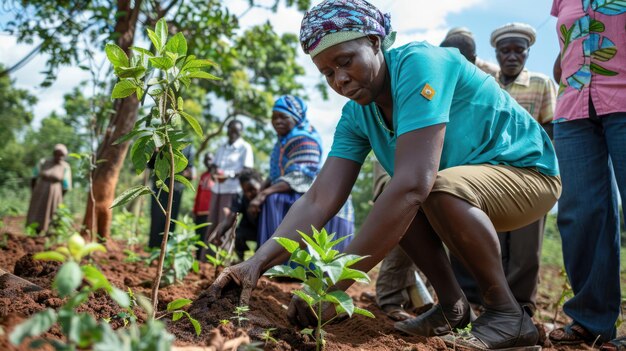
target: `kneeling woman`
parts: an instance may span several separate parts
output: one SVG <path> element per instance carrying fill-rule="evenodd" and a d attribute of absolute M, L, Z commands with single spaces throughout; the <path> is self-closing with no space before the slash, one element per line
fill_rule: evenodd
<path fill-rule="evenodd" d="M 311 186 L 320 169 L 322 150 L 321 138 L 315 129 L 309 122 L 307 116 L 307 107 L 304 101 L 297 97 L 289 95 L 285 95 L 277 99 L 274 105 L 272 113 L 272 124 L 277 134 L 277 140 L 270 158 L 270 176 L 264 188 L 250 204 L 249 211 L 253 214 L 260 212 L 258 240 L 259 245 L 265 243 L 275 232 L 291 207 Z M 353 212 L 351 200 L 349 198 L 337 215 L 332 217 L 325 226 L 329 233 L 335 233 L 335 238 L 343 237 L 354 233 Z M 352 239 L 351 236 L 334 248 L 342 252 Z"/>
<path fill-rule="evenodd" d="M 533 349 L 539 335 L 530 317 L 517 303 L 508 286 L 502 268 L 496 231 L 509 231 L 531 223 L 544 215 L 557 202 L 561 187 L 554 149 L 547 135 L 538 123 L 488 76 L 477 69 L 455 50 L 435 47 L 425 43 L 411 43 L 388 51 L 393 38 L 388 17 L 364 0 L 327 0 L 312 8 L 303 18 L 300 36 L 301 44 L 333 90 L 351 100 L 344 106 L 328 159 L 310 190 L 296 202 L 274 234 L 298 240 L 297 231 L 324 224 L 347 198 L 368 152 L 372 149 L 392 179 L 374 205 L 360 231 L 345 251 L 349 253 L 369 256 L 354 267 L 368 272 L 398 243 L 429 278 L 437 293 L 440 305 L 414 319 L 397 323 L 396 328 L 409 333 L 426 336 L 442 335 L 470 324 L 470 307 L 451 270 L 442 241 L 476 279 L 482 294 L 485 312 L 472 323 L 473 346 L 486 349 Z M 235 281 L 244 287 L 242 299 L 248 298 L 261 273 L 289 257 L 282 247 L 271 240 L 260 248 L 251 260 L 226 270 L 209 290 L 214 298 L 228 282 Z M 289 319 L 302 326 L 314 320 L 301 300 L 293 299 L 288 312 Z"/>

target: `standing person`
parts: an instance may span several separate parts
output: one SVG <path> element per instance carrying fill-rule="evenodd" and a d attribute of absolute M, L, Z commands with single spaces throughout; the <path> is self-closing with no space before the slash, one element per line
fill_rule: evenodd
<path fill-rule="evenodd" d="M 33 170 L 33 177 L 31 182 L 32 194 L 26 220 L 26 226 L 35 229 L 37 233 L 47 232 L 50 226 L 52 218 L 63 198 L 64 193 L 72 188 L 72 184 L 71 167 L 65 160 L 68 153 L 67 147 L 62 144 L 56 144 L 53 149 L 53 157 L 49 159 L 42 159 Z"/>
<path fill-rule="evenodd" d="M 467 27 L 454 27 L 448 31 L 444 39 L 440 45 L 442 47 L 455 47 L 459 49 L 462 55 L 466 57 L 470 62 L 474 64 L 482 71 L 490 75 L 495 76 L 499 69 L 498 65 L 484 60 L 476 55 L 476 49 L 475 40 L 472 32 Z"/>
<path fill-rule="evenodd" d="M 523 23 L 509 23 L 493 31 L 491 35 L 491 45 L 495 48 L 496 56 L 500 69 L 495 77 L 500 87 L 509 93 L 535 120 L 541 124 L 551 138 L 552 136 L 552 123 L 556 101 L 556 89 L 551 79 L 544 74 L 528 71 L 525 67 L 529 54 L 530 48 L 536 40 L 536 32 L 531 26 Z M 525 227 L 512 231 L 498 233 L 501 246 L 504 269 L 509 286 L 519 304 L 529 306 L 532 311 L 536 311 L 536 296 L 539 279 L 539 272 L 545 217 Z"/>
<path fill-rule="evenodd" d="M 203 163 L 207 169 L 199 178 L 196 195 L 192 212 L 193 212 L 195 223 L 197 225 L 208 223 L 209 219 L 211 195 L 211 189 L 214 183 L 215 183 L 213 178 L 216 171 L 216 166 L 213 162 L 214 158 L 213 154 L 209 152 L 204 155 Z M 196 230 L 196 234 L 200 235 L 200 240 L 204 241 L 204 236 L 206 232 L 206 227 L 201 227 Z"/>
<path fill-rule="evenodd" d="M 292 205 L 310 188 L 319 171 L 321 165 L 322 145 L 320 136 L 307 118 L 307 107 L 304 101 L 298 97 L 290 95 L 284 95 L 277 99 L 274 105 L 272 113 L 272 123 L 278 138 L 270 158 L 270 175 L 266 186 L 255 198 L 250 205 L 249 211 L 253 215 L 260 213 L 258 242 L 261 245 L 269 239 L 279 226 Z M 354 225 L 352 204 L 349 198 L 342 209 L 324 225 L 329 233 L 336 233 L 335 239 L 349 235 L 354 234 Z M 334 249 L 341 251 L 348 245 L 352 236 L 337 245 Z"/>
<path fill-rule="evenodd" d="M 311 224 L 319 228 L 339 209 L 348 197 L 364 160 L 371 149 L 392 179 L 374 205 L 361 229 L 344 252 L 367 256 L 352 267 L 369 272 L 398 242 L 432 283 L 440 302 L 421 316 L 394 324 L 400 331 L 423 336 L 443 335 L 472 323 L 471 340 L 459 338 L 456 343 L 480 349 L 515 348 L 519 350 L 536 350 L 538 333 L 526 308 L 521 308 L 508 287 L 501 263 L 496 230 L 505 231 L 520 228 L 539 219 L 556 203 L 560 193 L 560 179 L 554 149 L 548 136 L 538 123 L 488 76 L 454 51 L 416 42 L 389 50 L 394 38 L 389 17 L 364 0 L 325 0 L 306 13 L 301 25 L 300 40 L 303 48 L 334 91 L 350 99 L 343 109 L 329 157 L 312 186 L 292 207 L 273 236 L 302 241 L 296 230 L 308 231 Z M 267 240 L 251 259 L 224 270 L 209 289 L 210 299 L 216 299 L 230 282 L 242 286 L 241 302 L 246 304 L 262 272 L 287 259 L 290 254 L 273 240 Z M 477 280 L 485 307 L 484 313 L 472 322 L 470 306 L 454 276 L 443 243 L 456 255 Z M 313 324 L 316 320 L 307 304 L 299 298 L 292 298 L 287 314 L 290 321 L 301 326 Z M 334 314 L 334 308 L 326 308 L 321 318 L 326 319 Z M 345 291 L 351 283 L 341 281 L 335 288 Z"/>
<path fill-rule="evenodd" d="M 161 208 L 167 206 L 169 194 L 163 190 L 159 190 L 156 184 L 157 178 L 154 173 L 152 188 L 155 193 L 159 194 L 158 203 L 155 197 L 151 195 L 151 219 L 148 248 L 160 248 L 162 241 L 162 237 L 166 222 L 166 216 Z M 171 212 L 171 219 L 177 219 L 185 185 L 179 182 L 175 181 L 174 185 Z M 195 172 L 193 164 L 193 152 L 191 146 L 187 146 L 182 151 L 183 155 L 188 159 L 188 166 L 181 172 L 182 176 L 190 180 L 195 179 Z M 157 156 L 161 157 L 159 153 L 155 152 L 148 164 L 148 169 L 154 169 Z M 175 232 L 176 226 L 173 221 L 170 225 L 170 233 Z M 169 177 L 164 181 L 169 187 Z"/>
<path fill-rule="evenodd" d="M 243 130 L 243 125 L 241 121 L 237 120 L 232 120 L 227 127 L 227 142 L 218 147 L 215 157 L 215 163 L 217 167 L 217 182 L 214 183 L 211 189 L 211 196 L 209 220 L 210 224 L 204 231 L 208 234 L 212 233 L 218 223 L 224 220 L 224 214 L 223 209 L 228 207 L 232 204 L 233 200 L 242 190 L 238 178 L 241 172 L 246 168 L 253 168 L 254 164 L 254 158 L 251 145 L 242 138 Z"/>
<path fill-rule="evenodd" d="M 563 182 L 563 194 L 559 202 L 557 222 L 562 240 L 564 265 L 575 296 L 563 305 L 564 312 L 572 319 L 571 323 L 550 333 L 549 338 L 555 344 L 594 343 L 608 341 L 616 337 L 615 324 L 620 312 L 620 235 L 618 197 L 615 188 L 615 182 L 621 195 L 622 205 L 626 203 L 626 38 L 624 30 L 626 23 L 626 7 L 623 2 L 579 1 L 554 0 L 551 14 L 556 17 L 560 51 L 555 63 L 555 80 L 560 82 L 555 114 L 554 140 Z M 608 349 L 624 348 L 624 340 L 615 340 L 603 346 Z"/>

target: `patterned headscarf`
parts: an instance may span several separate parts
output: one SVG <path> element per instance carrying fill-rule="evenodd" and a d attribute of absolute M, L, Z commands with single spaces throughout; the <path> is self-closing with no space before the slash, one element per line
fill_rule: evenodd
<path fill-rule="evenodd" d="M 330 46 L 369 35 L 377 35 L 384 39 L 382 45 L 384 51 L 394 43 L 396 33 L 392 31 L 389 14 L 384 14 L 377 8 L 365 0 L 325 0 L 307 12 L 302 21 L 300 35 L 300 42 L 305 53 L 309 54 L 313 57 Z"/>
<path fill-rule="evenodd" d="M 281 178 L 293 172 L 297 172 L 303 174 L 312 179 L 316 176 L 320 168 L 322 150 L 321 146 L 322 144 L 321 139 L 317 131 L 310 125 L 306 115 L 307 106 L 303 100 L 297 97 L 290 95 L 284 95 L 276 100 L 273 110 L 287 114 L 296 121 L 296 125 L 287 135 L 279 136 L 270 157 L 270 180 L 274 183 L 281 180 Z"/>
<path fill-rule="evenodd" d="M 277 99 L 273 107 L 273 111 L 277 111 L 285 114 L 289 116 L 296 122 L 296 126 L 300 125 L 306 118 L 307 107 L 303 100 L 297 97 L 290 95 L 283 95 Z"/>

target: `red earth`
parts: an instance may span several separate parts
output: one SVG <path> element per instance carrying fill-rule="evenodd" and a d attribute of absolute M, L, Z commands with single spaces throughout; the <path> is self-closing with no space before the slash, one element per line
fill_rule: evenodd
<path fill-rule="evenodd" d="M 27 237 L 20 234 L 17 228 L 8 225 L 0 235 L 0 254 L 0 269 L 13 273 L 43 288 L 41 291 L 26 293 L 19 289 L 12 289 L 0 278 L 0 350 L 26 350 L 26 342 L 18 348 L 10 345 L 7 339 L 14 326 L 25 320 L 29 316 L 48 307 L 57 308 L 64 302 L 50 290 L 51 282 L 60 264 L 55 263 L 32 261 L 32 254 L 43 250 L 44 239 Z M 191 273 L 182 282 L 159 289 L 159 311 L 165 310 L 168 303 L 181 297 L 195 300 L 187 311 L 201 323 L 203 332 L 197 337 L 192 326 L 186 319 L 168 323 L 168 330 L 176 336 L 175 346 L 209 346 L 218 332 L 226 340 L 234 338 L 238 332 L 234 324 L 221 325 L 220 321 L 230 319 L 236 306 L 236 295 L 229 294 L 210 306 L 203 294 L 214 279 L 214 267 L 202 262 L 199 274 Z M 386 317 L 374 303 L 359 299 L 364 291 L 373 293 L 374 285 L 355 284 L 348 292 L 355 300 L 358 306 L 369 310 L 375 315 L 375 319 L 359 316 L 327 327 L 327 351 L 351 350 L 447 350 L 446 346 L 441 339 L 416 337 L 404 335 L 394 330 L 392 321 Z M 242 324 L 241 328 L 253 340 L 259 341 L 263 332 L 269 328 L 277 328 L 271 334 L 278 342 L 269 342 L 261 346 L 266 350 L 315 350 L 314 342 L 301 334 L 286 319 L 286 308 L 291 298 L 291 292 L 298 284 L 272 281 L 266 278 L 262 278 L 250 301 L 250 311 L 245 315 L 249 320 Z M 93 256 L 94 262 L 114 285 L 124 290 L 131 289 L 137 294 L 150 295 L 150 285 L 156 271 L 156 264 L 148 266 L 141 262 L 126 263 L 122 243 L 108 244 L 108 253 L 98 253 Z M 95 294 L 79 310 L 88 312 L 98 319 L 111 318 L 111 324 L 114 328 L 123 327 L 123 322 L 115 316 L 122 311 L 106 294 Z M 540 293 L 539 300 L 539 318 L 552 320 L 554 314 L 553 303 Z M 555 285 L 554 289 L 559 289 L 558 272 L 555 268 L 543 272 L 543 282 Z M 545 350 L 570 350 L 575 348 L 552 348 L 544 333 L 542 344 Z M 54 326 L 45 337 L 61 337 L 59 329 Z M 568 322 L 560 312 L 557 316 L 557 325 Z M 137 311 L 139 319 L 145 318 L 145 313 Z M 583 345 L 580 349 L 591 349 Z M 538 324 L 543 331 L 545 326 Z"/>

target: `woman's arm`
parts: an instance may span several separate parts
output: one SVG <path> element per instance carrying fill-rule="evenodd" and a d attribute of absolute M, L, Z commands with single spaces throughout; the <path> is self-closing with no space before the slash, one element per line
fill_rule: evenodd
<path fill-rule="evenodd" d="M 385 190 L 378 198 L 362 226 L 360 231 L 346 249 L 346 253 L 370 256 L 351 267 L 367 272 L 383 259 L 390 250 L 398 244 L 417 213 L 420 207 L 429 195 L 437 175 L 446 128 L 446 124 L 438 124 L 409 132 L 400 136 L 397 141 L 397 146 L 395 157 L 394 175 L 386 186 Z M 353 282 L 341 283 L 336 287 L 345 291 Z"/>

